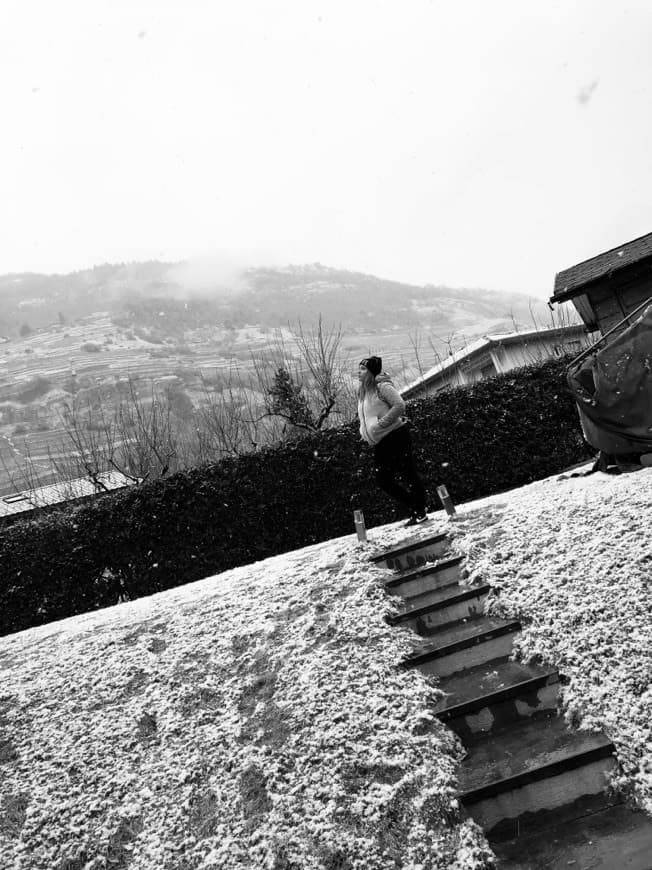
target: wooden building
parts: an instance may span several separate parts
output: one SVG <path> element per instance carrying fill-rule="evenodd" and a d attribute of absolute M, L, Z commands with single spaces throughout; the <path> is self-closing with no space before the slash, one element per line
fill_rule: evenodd
<path fill-rule="evenodd" d="M 572 301 L 589 331 L 599 330 L 603 335 L 614 327 L 635 309 L 652 297 L 652 232 L 577 264 L 558 273 L 555 278 L 554 293 L 550 300 L 551 304 Z"/>

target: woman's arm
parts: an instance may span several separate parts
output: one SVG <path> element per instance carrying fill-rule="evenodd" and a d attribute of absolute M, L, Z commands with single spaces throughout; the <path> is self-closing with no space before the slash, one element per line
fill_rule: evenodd
<path fill-rule="evenodd" d="M 388 411 L 378 419 L 378 425 L 380 429 L 385 428 L 393 424 L 405 411 L 405 402 L 395 388 L 390 383 L 382 383 L 377 386 L 379 396 L 389 407 Z"/>

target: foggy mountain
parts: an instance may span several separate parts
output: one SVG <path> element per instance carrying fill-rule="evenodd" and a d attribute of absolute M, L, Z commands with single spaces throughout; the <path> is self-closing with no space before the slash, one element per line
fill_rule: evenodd
<path fill-rule="evenodd" d="M 96 414 L 113 416 L 131 380 L 142 381 L 144 390 L 162 390 L 174 421 L 185 432 L 199 432 L 203 411 L 213 400 L 225 408 L 248 408 L 251 401 L 260 412 L 261 388 L 253 359 L 275 366 L 278 334 L 276 327 L 296 326 L 298 319 L 310 333 L 321 314 L 326 334 L 341 325 L 339 360 L 354 383 L 358 360 L 375 352 L 398 385 L 409 383 L 421 372 L 484 333 L 546 327 L 551 319 L 545 303 L 523 295 L 439 286 L 417 286 L 316 264 L 278 268 L 216 269 L 192 262 L 172 263 L 154 262 L 104 265 L 66 275 L 13 274 L 0 277 L 0 495 L 33 486 L 36 472 L 41 485 L 58 478 L 58 461 L 74 462 L 65 422 L 72 404 L 91 410 L 82 430 L 97 431 Z M 300 354 L 290 341 L 289 356 L 301 367 Z"/>
<path fill-rule="evenodd" d="M 548 325 L 549 315 L 544 301 L 516 293 L 429 285 L 417 286 L 317 264 L 268 268 L 263 267 L 211 274 L 188 263 L 153 262 L 106 264 L 64 275 L 24 273 L 0 276 L 0 335 L 14 338 L 25 325 L 32 330 L 58 323 L 69 323 L 98 311 L 107 312 L 124 326 L 161 327 L 161 310 L 166 314 L 166 329 L 180 334 L 184 330 L 210 325 L 275 327 L 299 320 L 312 323 L 321 314 L 326 323 L 341 323 L 344 330 L 372 332 L 399 328 L 432 330 L 442 337 L 455 332 L 512 331 L 516 323 L 524 328 Z"/>

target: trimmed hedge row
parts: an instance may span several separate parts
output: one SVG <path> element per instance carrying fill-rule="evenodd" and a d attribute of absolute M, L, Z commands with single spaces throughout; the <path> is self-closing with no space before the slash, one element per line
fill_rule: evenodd
<path fill-rule="evenodd" d="M 353 531 L 352 509 L 363 509 L 368 527 L 397 519 L 396 507 L 374 484 L 371 450 L 358 439 L 357 425 L 349 424 L 290 444 L 179 473 L 167 479 L 108 494 L 84 504 L 16 523 L 0 531 L 0 635 L 116 603 L 120 596 L 132 599 Z M 445 483 L 454 501 L 460 503 L 547 476 L 591 455 L 581 435 L 576 408 L 564 382 L 565 361 L 558 360 L 508 373 L 474 385 L 408 403 L 417 460 L 435 508 L 435 486 Z"/>

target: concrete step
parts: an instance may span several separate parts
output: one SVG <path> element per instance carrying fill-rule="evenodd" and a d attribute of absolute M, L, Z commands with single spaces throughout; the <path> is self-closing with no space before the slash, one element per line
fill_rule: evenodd
<path fill-rule="evenodd" d="M 450 599 L 455 596 L 459 596 L 462 592 L 466 591 L 469 587 L 462 587 L 456 582 L 451 582 L 448 585 L 437 587 L 413 597 L 403 599 L 404 603 L 402 614 L 415 613 L 424 613 L 430 604 Z"/>
<path fill-rule="evenodd" d="M 498 628 L 511 622 L 501 617 L 484 615 L 480 618 L 464 620 L 449 626 L 440 628 L 433 637 L 420 639 L 415 645 L 413 655 L 416 656 L 438 647 L 447 645 L 474 635 L 481 631 Z"/>
<path fill-rule="evenodd" d="M 577 870 L 652 870 L 652 818 L 641 811 L 635 811 L 622 804 L 617 804 L 566 822 L 560 822 L 531 835 L 522 835 L 515 839 L 491 844 L 498 858 L 498 870 L 556 870 L 568 867 Z"/>
<path fill-rule="evenodd" d="M 399 614 L 388 618 L 390 624 L 394 625 L 411 626 L 418 634 L 429 637 L 445 626 L 465 620 L 482 617 L 484 610 L 484 603 L 490 591 L 490 586 L 484 585 L 479 587 L 461 588 L 453 587 L 442 590 L 449 593 L 428 604 L 407 610 Z"/>
<path fill-rule="evenodd" d="M 450 544 L 447 535 L 442 532 L 429 537 L 408 541 L 396 547 L 371 557 L 371 561 L 381 567 L 385 567 L 397 571 L 405 571 L 419 567 L 442 558 L 448 552 Z"/>
<path fill-rule="evenodd" d="M 459 581 L 462 576 L 462 570 L 463 556 L 457 556 L 444 559 L 418 569 L 402 573 L 385 581 L 385 589 L 391 594 L 399 595 L 404 598 L 412 598 L 428 592 L 434 588 L 439 588 Z"/>
<path fill-rule="evenodd" d="M 451 595 L 460 590 L 459 582 L 452 580 L 447 584 L 442 586 L 438 586 L 430 590 L 425 591 L 417 595 L 403 598 L 405 602 L 405 612 L 409 611 L 418 610 L 433 602 L 440 600 L 447 595 Z"/>
<path fill-rule="evenodd" d="M 608 773 L 615 768 L 614 745 L 605 735 L 570 729 L 559 715 L 519 722 L 499 733 L 486 736 L 467 747 L 469 752 L 459 767 L 460 797 L 467 810 L 489 836 L 494 832 L 516 832 L 517 820 L 523 817 L 541 816 L 589 797 L 599 799 L 606 795 Z"/>
<path fill-rule="evenodd" d="M 406 658 L 402 663 L 403 667 L 416 668 L 423 673 L 445 677 L 499 659 L 503 660 L 512 653 L 514 636 L 522 629 L 519 621 L 504 621 L 498 626 L 482 618 L 475 621 L 474 632 L 468 632 L 462 637 L 442 643 L 438 634 L 427 649 Z"/>
<path fill-rule="evenodd" d="M 440 720 L 447 723 L 465 743 L 484 734 L 498 731 L 515 721 L 548 714 L 557 710 L 559 690 L 559 676 L 557 671 L 546 667 L 527 665 L 514 661 L 507 660 L 487 663 L 441 679 L 437 686 L 448 695 L 435 706 L 434 711 Z"/>

